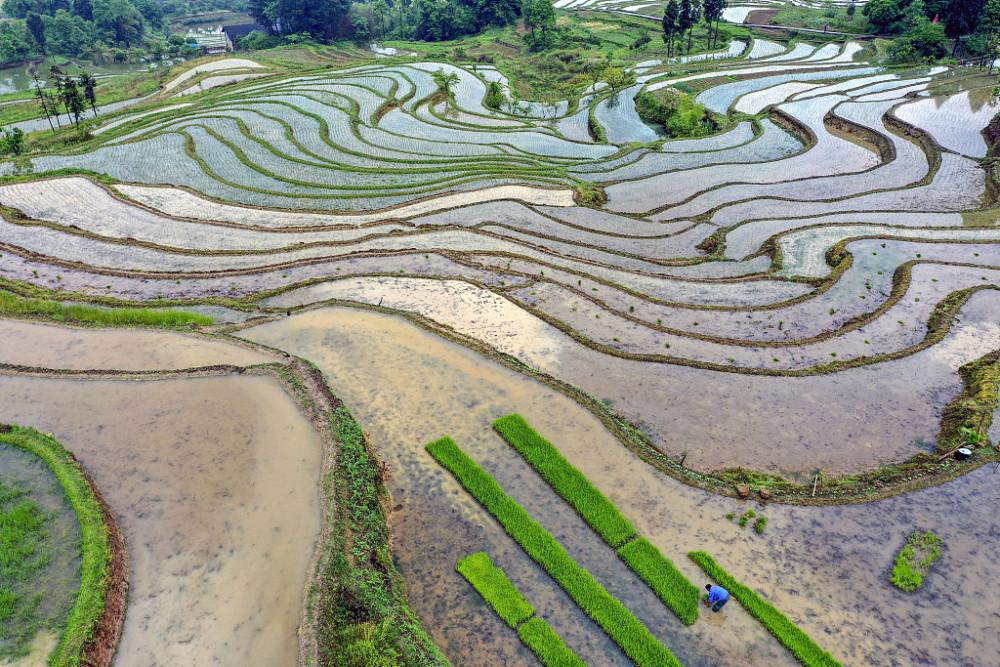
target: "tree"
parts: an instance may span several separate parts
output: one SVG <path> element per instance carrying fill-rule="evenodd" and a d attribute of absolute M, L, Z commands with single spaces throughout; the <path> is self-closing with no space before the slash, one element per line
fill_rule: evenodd
<path fill-rule="evenodd" d="M 701 12 L 701 0 L 681 0 L 680 7 L 680 14 L 678 20 L 679 31 L 683 41 L 683 35 L 685 31 L 689 31 L 688 47 L 687 52 L 690 53 L 692 47 L 693 31 L 694 26 L 698 23 Z"/>
<path fill-rule="evenodd" d="M 370 40 L 371 36 L 371 29 L 367 18 L 359 12 L 353 12 L 350 17 L 352 32 L 352 38 L 355 43 L 361 45 L 367 44 Z"/>
<path fill-rule="evenodd" d="M 521 12 L 525 28 L 531 30 L 532 40 L 534 42 L 534 34 L 536 26 L 534 15 L 534 0 L 524 0 L 522 5 Z"/>
<path fill-rule="evenodd" d="M 674 35 L 678 32 L 679 28 L 680 6 L 677 0 L 669 0 L 664 9 L 664 15 L 662 20 L 663 38 L 667 45 L 668 53 L 669 58 L 672 54 L 672 48 L 674 39 Z"/>
<path fill-rule="evenodd" d="M 163 12 L 161 8 L 160 3 L 153 0 L 131 0 L 132 3 L 139 12 L 146 23 L 154 30 L 160 30 L 163 25 Z"/>
<path fill-rule="evenodd" d="M 457 73 L 453 72 L 446 74 L 440 69 L 433 73 L 433 76 L 439 88 L 445 95 L 447 97 L 451 97 L 451 87 L 459 83 L 460 82 L 460 78 Z"/>
<path fill-rule="evenodd" d="M 16 22 L 2 22 L 0 25 L 0 61 L 5 62 L 12 62 L 22 60 L 29 55 L 31 48 L 26 37 L 27 29 L 23 26 Z"/>
<path fill-rule="evenodd" d="M 487 92 L 484 99 L 484 106 L 495 109 L 500 109 L 504 100 L 504 93 L 502 84 L 497 81 L 491 81 L 487 83 Z"/>
<path fill-rule="evenodd" d="M 847 17 L 852 20 L 856 12 L 856 5 L 854 1 L 855 0 L 851 0 L 847 7 L 846 12 Z"/>
<path fill-rule="evenodd" d="M 77 16 L 86 21 L 93 21 L 93 8 L 90 0 L 74 0 L 73 5 L 73 13 Z"/>
<path fill-rule="evenodd" d="M 871 0 L 862 8 L 862 14 L 867 18 L 870 25 L 877 31 L 881 33 L 887 32 L 890 25 L 898 19 L 899 15 L 899 7 L 896 0 Z"/>
<path fill-rule="evenodd" d="M 533 21 L 542 31 L 543 48 L 547 48 L 550 45 L 551 35 L 550 31 L 555 29 L 556 25 L 556 19 L 555 12 L 552 0 L 535 0 L 532 11 Z"/>
<path fill-rule="evenodd" d="M 909 6 L 903 11 L 902 20 L 904 31 L 910 32 L 919 25 L 923 21 L 927 20 L 926 11 L 926 5 L 923 0 L 912 0 Z"/>
<path fill-rule="evenodd" d="M 95 116 L 97 115 L 96 104 L 96 96 L 95 92 L 96 82 L 93 76 L 86 72 L 81 72 L 79 79 L 80 88 L 82 88 L 84 98 L 90 105 Z"/>
<path fill-rule="evenodd" d="M 18 156 L 22 154 L 24 146 L 24 133 L 21 129 L 16 127 L 12 128 L 3 127 L 3 136 L 0 140 L 0 152 L 6 155 L 8 154 Z"/>
<path fill-rule="evenodd" d="M 80 114 L 85 110 L 85 105 L 83 97 L 75 81 L 68 77 L 63 84 L 63 97 L 67 111 L 67 115 L 72 117 L 77 127 L 79 127 Z"/>
<path fill-rule="evenodd" d="M 372 11 L 376 18 L 378 19 L 381 29 L 382 38 L 384 39 L 386 34 L 385 19 L 389 11 L 389 8 L 385 0 L 376 0 L 371 6 Z"/>
<path fill-rule="evenodd" d="M 921 17 L 917 24 L 906 34 L 893 41 L 889 48 L 890 60 L 897 63 L 906 63 L 922 61 L 932 61 L 946 54 L 942 44 L 945 39 L 944 28 L 940 23 L 932 23 L 925 17 Z"/>
<path fill-rule="evenodd" d="M 715 48 L 715 41 L 718 35 L 718 25 L 724 11 L 728 4 L 727 0 L 704 0 L 704 18 L 710 29 L 714 20 L 715 24 L 715 29 L 711 38 L 710 49 Z"/>
<path fill-rule="evenodd" d="M 349 11 L 349 0 L 249 0 L 248 13 L 259 23 L 267 28 L 272 34 L 287 35 L 302 32 L 307 32 L 317 39 L 322 39 L 333 26 Z"/>
<path fill-rule="evenodd" d="M 955 57 L 963 36 L 971 33 L 976 30 L 984 12 L 985 0 L 950 0 L 945 11 L 945 35 L 954 40 L 954 44 L 951 56 Z"/>
<path fill-rule="evenodd" d="M 34 43 L 44 56 L 47 54 L 46 47 L 46 39 L 44 22 L 39 14 L 33 12 L 29 12 L 26 17 L 25 25 L 28 33 Z"/>
<path fill-rule="evenodd" d="M 33 74 L 34 89 L 36 97 L 39 101 L 42 107 L 43 112 L 53 132 L 56 131 L 52 123 L 48 101 L 48 97 L 42 89 L 42 84 L 38 78 L 37 74 Z"/>
<path fill-rule="evenodd" d="M 141 43 L 143 30 L 142 17 L 139 12 L 129 0 L 92 0 L 94 21 L 100 37 L 106 41 L 119 42 L 127 46 Z"/>

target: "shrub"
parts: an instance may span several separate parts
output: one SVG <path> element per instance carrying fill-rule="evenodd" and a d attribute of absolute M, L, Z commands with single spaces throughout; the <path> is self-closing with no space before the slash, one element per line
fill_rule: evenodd
<path fill-rule="evenodd" d="M 493 425 L 495 429 L 552 487 L 602 538 L 609 545 L 616 548 L 636 535 L 636 529 L 605 496 L 590 483 L 588 479 L 568 462 L 551 443 L 537 433 L 520 415 L 512 414 L 496 420 Z"/>
<path fill-rule="evenodd" d="M 459 561 L 455 568 L 465 578 L 508 625 L 515 628 L 534 614 L 534 608 L 521 594 L 502 570 L 496 567 L 486 553 L 475 553 Z"/>
<path fill-rule="evenodd" d="M 544 620 L 538 617 L 534 617 L 525 622 L 517 631 L 523 643 L 531 649 L 546 667 L 587 667 L 585 663 L 570 649 L 566 646 L 562 639 Z"/>
<path fill-rule="evenodd" d="M 426 445 L 428 450 L 436 460 L 449 470 L 470 494 L 487 509 L 513 539 L 518 542 L 528 555 L 546 570 L 592 620 L 600 626 L 639 667 L 681 667 L 679 662 L 622 603 L 608 593 L 589 573 L 578 566 L 558 541 L 505 493 L 495 480 L 459 449 L 449 436 Z"/>
<path fill-rule="evenodd" d="M 637 574 L 678 617 L 686 625 L 691 625 L 696 621 L 699 615 L 698 603 L 699 589 L 692 583 L 651 543 L 646 539 L 641 537 L 622 547 L 618 552 L 623 561 Z"/>
<path fill-rule="evenodd" d="M 750 614 L 756 618 L 806 667 L 840 667 L 840 663 L 827 652 L 821 649 L 809 636 L 796 626 L 783 614 L 763 599 L 754 591 L 738 582 L 717 564 L 711 556 L 703 551 L 689 552 L 689 557 L 703 569 L 706 574 L 730 592 Z"/>

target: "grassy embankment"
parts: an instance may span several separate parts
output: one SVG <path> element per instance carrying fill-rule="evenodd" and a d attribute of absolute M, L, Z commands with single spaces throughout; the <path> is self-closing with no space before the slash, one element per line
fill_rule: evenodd
<path fill-rule="evenodd" d="M 617 550 L 619 556 L 687 626 L 693 624 L 698 618 L 698 590 L 654 545 L 644 538 L 638 537 L 635 528 L 607 498 L 549 442 L 537 433 L 520 415 L 514 414 L 495 420 L 494 428 L 539 474 L 594 530 L 608 545 Z"/>
<path fill-rule="evenodd" d="M 585 663 L 568 648 L 556 632 L 542 618 L 535 616 L 535 608 L 529 603 L 501 569 L 495 566 L 486 553 L 475 553 L 459 561 L 455 569 L 462 574 L 484 599 L 510 627 L 516 630 L 523 643 L 529 647 L 546 667 L 584 667 Z"/>
<path fill-rule="evenodd" d="M 50 666 L 68 667 L 81 664 L 85 644 L 90 640 L 104 610 L 111 557 L 110 547 L 102 510 L 80 466 L 56 440 L 33 429 L 10 425 L 0 432 L 0 441 L 35 453 L 53 470 L 77 515 L 82 530 L 80 587 L 76 602 L 68 618 L 59 643 L 47 662 Z M 32 545 L 39 546 L 42 528 L 37 521 L 43 516 L 23 502 L 10 510 L 4 509 L 0 514 L 3 538 L 0 550 L 0 616 L 5 629 L 20 624 L 29 626 L 32 605 L 31 578 L 37 571 L 38 560 L 24 554 Z"/>
<path fill-rule="evenodd" d="M 389 531 L 384 501 L 388 496 L 377 465 L 367 450 L 365 434 L 350 412 L 330 393 L 334 407 L 322 415 L 338 444 L 334 464 L 325 470 L 321 482 L 325 499 L 329 534 L 324 539 L 316 580 L 309 586 L 307 605 L 316 609 L 316 636 L 321 664 L 339 667 L 387 667 L 391 665 L 420 665 L 424 667 L 445 667 L 449 662 L 423 631 L 407 603 L 405 582 L 394 566 L 389 549 Z"/>
<path fill-rule="evenodd" d="M 108 309 L 76 304 L 65 304 L 54 301 L 22 297 L 0 289 L 0 315 L 21 316 L 38 316 L 59 321 L 85 322 L 108 326 L 183 326 L 191 324 L 210 325 L 214 322 L 211 317 L 202 314 L 180 311 L 143 308 L 114 308 Z"/>
<path fill-rule="evenodd" d="M 770 632 L 806 667 L 840 667 L 840 663 L 820 647 L 804 632 L 796 626 L 783 614 L 763 599 L 755 592 L 737 581 L 714 561 L 709 554 L 699 551 L 689 553 L 689 557 L 703 569 L 707 575 L 728 591 L 736 600 Z"/>
<path fill-rule="evenodd" d="M 495 480 L 458 448 L 451 438 L 446 437 L 427 445 L 428 450 L 436 460 L 449 470 L 470 494 L 485 507 L 530 557 L 546 570 L 592 620 L 600 626 L 639 667 L 679 667 L 680 663 L 621 602 L 607 592 L 590 573 L 578 566 L 558 541 L 505 493 Z"/>

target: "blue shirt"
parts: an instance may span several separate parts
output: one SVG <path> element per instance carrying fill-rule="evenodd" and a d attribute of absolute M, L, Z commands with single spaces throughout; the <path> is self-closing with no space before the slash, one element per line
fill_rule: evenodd
<path fill-rule="evenodd" d="M 708 602 L 713 603 L 729 599 L 730 595 L 728 591 L 720 586 L 713 586 L 709 592 Z"/>

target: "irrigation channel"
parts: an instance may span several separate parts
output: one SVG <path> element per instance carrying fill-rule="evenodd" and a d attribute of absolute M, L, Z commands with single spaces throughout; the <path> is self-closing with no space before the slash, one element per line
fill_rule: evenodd
<path fill-rule="evenodd" d="M 496 419 L 517 412 L 548 441 L 685 577 L 700 588 L 707 577 L 688 552 L 704 551 L 833 657 L 816 665 L 969 664 L 1000 652 L 1000 603 L 991 590 L 989 544 L 997 535 L 996 411 L 996 351 L 1000 349 L 1000 219 L 986 127 L 999 109 L 989 76 L 947 67 L 884 71 L 859 43 L 757 41 L 724 45 L 712 58 L 635 63 L 633 84 L 556 102 L 484 106 L 488 82 L 510 83 L 498 68 L 396 58 L 335 69 L 286 71 L 244 59 L 222 59 L 181 75 L 153 97 L 104 114 L 92 140 L 72 150 L 0 163 L 0 305 L 43 297 L 101 306 L 163 305 L 208 313 L 217 322 L 165 330 L 66 325 L 64 310 L 0 321 L 0 420 L 52 433 L 90 473 L 123 528 L 132 564 L 128 612 L 114 664 L 313 664 L 324 652 L 322 581 L 351 603 L 361 641 L 381 641 L 384 620 L 405 618 L 345 593 L 352 582 L 323 580 L 334 542 L 361 578 L 404 576 L 414 618 L 453 665 L 541 664 L 455 567 L 460 558 L 486 552 L 570 650 L 592 665 L 639 665 L 541 557 L 532 558 L 454 471 L 439 464 L 425 446 L 448 435 L 549 535 L 661 645 L 687 667 L 799 664 L 782 632 L 766 629 L 760 612 L 736 601 L 687 625 L 491 426 Z M 714 136 L 665 141 L 635 111 L 636 94 L 685 91 L 728 121 Z M 895 554 L 915 530 L 938 533 L 947 548 L 918 591 L 904 595 L 888 582 Z M 372 502 L 385 505 L 390 545 L 364 564 L 365 536 L 351 513 L 364 460 L 389 491 Z M 354 416 L 366 436 L 332 435 L 333 393 Z M 981 443 L 965 463 L 933 457 L 974 438 Z M 761 534 L 725 517 L 750 509 L 769 520 Z M 755 495 L 740 501 L 736 487 L 749 478 Z M 441 90 L 437 72 L 458 79 Z"/>

